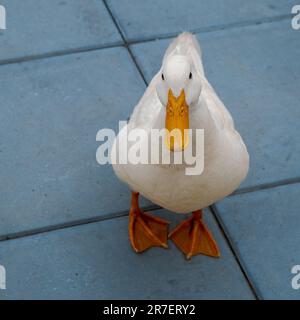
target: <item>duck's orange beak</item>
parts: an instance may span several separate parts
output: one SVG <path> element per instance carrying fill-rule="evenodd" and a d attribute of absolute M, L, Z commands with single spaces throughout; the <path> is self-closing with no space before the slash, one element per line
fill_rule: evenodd
<path fill-rule="evenodd" d="M 186 102 L 185 97 L 185 93 L 183 89 L 179 96 L 180 97 L 175 98 L 171 89 L 169 89 L 168 96 L 168 101 L 166 109 L 166 113 L 165 128 L 167 129 L 166 140 L 167 147 L 172 151 L 181 151 L 185 149 L 188 145 L 188 130 L 184 130 L 189 128 L 189 108 Z"/>

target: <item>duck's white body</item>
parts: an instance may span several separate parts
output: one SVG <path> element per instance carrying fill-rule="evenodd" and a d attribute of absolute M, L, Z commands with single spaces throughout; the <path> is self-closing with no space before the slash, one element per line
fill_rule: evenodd
<path fill-rule="evenodd" d="M 204 208 L 232 193 L 240 184 L 247 175 L 249 164 L 249 156 L 245 145 L 239 133 L 235 130 L 233 121 L 231 116 L 205 77 L 202 64 L 200 49 L 194 37 L 188 33 L 183 33 L 170 46 L 165 54 L 164 61 L 174 54 L 187 55 L 192 62 L 202 81 L 202 89 L 198 100 L 194 106 L 190 108 L 189 123 L 191 129 L 204 129 L 204 169 L 201 175 L 186 175 L 186 165 L 136 164 L 114 164 L 113 168 L 117 176 L 131 187 L 134 191 L 138 192 L 156 204 L 177 213 L 187 213 Z M 156 85 L 161 76 L 161 69 L 151 82 L 142 98 L 135 108 L 127 126 L 121 130 L 115 141 L 116 144 L 126 138 L 124 133 L 135 128 L 140 128 L 148 131 L 153 128 L 164 128 L 165 107 L 157 96 Z M 123 152 L 116 148 L 117 152 Z"/>

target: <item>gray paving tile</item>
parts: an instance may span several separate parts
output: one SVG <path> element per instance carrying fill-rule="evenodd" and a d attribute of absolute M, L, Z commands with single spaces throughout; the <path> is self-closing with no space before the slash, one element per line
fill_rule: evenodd
<path fill-rule="evenodd" d="M 79 0 L 28 0 L 24 1 L 14 0 L 1 0 L 1 5 L 5 6 L 7 14 L 7 30 L 0 32 L 0 60 L 14 59 L 28 56 L 46 54 L 52 52 L 110 44 L 121 42 L 121 38 L 102 1 L 94 0 L 83 1 Z"/>
<path fill-rule="evenodd" d="M 115 48 L 18 64 L 1 66 L 0 79 L 1 110 L 0 117 L 0 154 L 1 158 L 0 173 L 0 235 L 67 222 L 76 219 L 83 219 L 100 215 L 104 215 L 128 209 L 129 203 L 129 191 L 126 186 L 119 182 L 109 165 L 101 166 L 96 162 L 96 151 L 101 142 L 96 142 L 96 134 L 100 129 L 107 128 L 118 129 L 118 120 L 126 120 L 132 109 L 144 91 L 144 85 L 125 48 Z"/>
<path fill-rule="evenodd" d="M 146 0 L 142 1 L 136 0 L 128 0 L 124 1 L 112 0 L 107 0 L 109 6 L 126 36 L 130 40 L 136 40 L 178 33 L 184 31 L 190 31 L 200 29 L 208 29 L 212 27 L 243 23 L 247 21 L 259 21 L 277 16 L 290 14 L 295 1 L 291 0 L 281 0 L 277 1 L 271 0 L 257 0 L 253 1 L 239 0 L 229 0 L 225 1 L 219 0 L 202 1 L 188 0 L 184 1 L 176 0 L 167 0 L 163 1 L 157 0 Z"/>
<path fill-rule="evenodd" d="M 299 122 L 300 114 L 299 102 L 300 96 L 299 84 L 300 78 L 300 65 L 299 61 L 300 49 L 299 34 L 291 28 L 290 21 L 283 21 L 275 23 L 229 30 L 198 35 L 202 48 L 207 77 L 232 114 L 238 130 L 242 135 L 248 147 L 250 156 L 250 171 L 247 179 L 240 187 L 248 187 L 296 177 L 300 177 L 300 146 L 298 139 L 300 132 Z M 133 51 L 148 81 L 159 70 L 163 54 L 171 40 L 162 40 L 132 46 Z"/>
<path fill-rule="evenodd" d="M 259 290 L 261 296 L 266 299 L 300 299 L 300 290 L 294 290 L 291 284 L 292 278 L 296 275 L 291 273 L 291 270 L 294 265 L 300 265 L 300 257 L 299 253 L 300 241 L 300 222 L 299 207 L 300 183 L 232 197 L 226 199 L 217 205 L 219 211 L 219 215 L 230 236 L 232 242 L 242 260 L 245 267 L 256 288 Z"/>
<path fill-rule="evenodd" d="M 141 255 L 134 254 L 128 241 L 127 226 L 128 218 L 115 219 L 14 240 L 0 242 L 0 262 L 6 267 L 7 277 L 7 290 L 0 292 L 0 299 L 140 299 L 253 299 L 253 296 L 235 260 L 226 244 L 211 215 L 207 213 L 206 220 L 211 228 L 220 246 L 223 256 L 219 259 L 202 256 L 195 257 L 190 261 L 186 261 L 182 255 L 172 244 L 168 250 L 157 248 L 153 248 Z M 182 218 L 177 215 L 155 212 L 155 214 L 172 219 L 174 224 Z"/>

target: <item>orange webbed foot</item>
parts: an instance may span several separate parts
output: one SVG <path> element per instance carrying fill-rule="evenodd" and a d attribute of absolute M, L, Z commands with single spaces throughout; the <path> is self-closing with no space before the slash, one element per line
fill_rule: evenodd
<path fill-rule="evenodd" d="M 211 233 L 202 220 L 202 211 L 201 210 L 193 212 L 193 217 L 186 220 L 181 223 L 170 233 L 169 237 L 181 251 L 185 254 L 187 259 L 189 259 L 193 256 L 200 254 L 207 255 L 213 257 L 220 257 L 220 252 L 216 243 Z"/>
<path fill-rule="evenodd" d="M 132 203 L 130 212 L 129 217 L 129 235 L 131 244 L 134 250 L 139 253 L 144 251 L 151 247 L 160 247 L 167 248 L 168 232 L 168 228 L 169 222 L 144 212 L 139 208 L 138 203 L 138 193 L 132 192 Z"/>

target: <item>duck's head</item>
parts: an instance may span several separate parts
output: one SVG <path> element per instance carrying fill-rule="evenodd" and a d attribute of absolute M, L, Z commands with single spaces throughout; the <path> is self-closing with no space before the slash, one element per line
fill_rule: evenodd
<path fill-rule="evenodd" d="M 162 69 L 158 83 L 156 87 L 157 94 L 162 104 L 166 108 L 165 125 L 167 132 L 172 134 L 167 134 L 167 145 L 171 151 L 180 151 L 185 149 L 188 144 L 188 134 L 186 129 L 189 129 L 189 123 L 190 109 L 194 107 L 198 102 L 201 91 L 201 80 L 188 56 L 176 54 L 169 57 L 165 60 Z"/>

